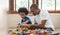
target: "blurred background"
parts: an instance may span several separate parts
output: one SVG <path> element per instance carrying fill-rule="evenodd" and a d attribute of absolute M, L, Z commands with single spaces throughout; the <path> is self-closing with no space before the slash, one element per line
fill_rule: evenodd
<path fill-rule="evenodd" d="M 18 14 L 17 9 L 18 11 L 18 8 L 22 7 L 26 7 L 30 12 L 30 8 L 31 4 L 35 3 L 36 4 L 37 4 L 40 9 L 44 9 L 48 10 L 49 14 L 50 13 L 52 21 L 55 27 L 55 29 L 60 30 L 60 26 L 59 28 L 60 24 L 60 0 L 0 0 L 0 34 L 3 35 L 7 35 L 7 30 L 9 29 L 16 28 L 17 25 L 19 20 L 21 19 L 19 15 Z M 32 20 L 31 19 L 32 23 L 34 23 L 33 18 L 35 18 L 31 16 L 30 17 Z"/>

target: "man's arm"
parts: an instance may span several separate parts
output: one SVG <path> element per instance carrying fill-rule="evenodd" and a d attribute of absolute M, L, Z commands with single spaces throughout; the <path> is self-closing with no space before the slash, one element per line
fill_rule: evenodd
<path fill-rule="evenodd" d="M 31 26 L 38 28 L 43 28 L 45 25 L 47 20 L 43 20 L 42 19 L 41 24 L 35 24 L 33 25 L 31 24 L 28 26 L 33 27 Z"/>

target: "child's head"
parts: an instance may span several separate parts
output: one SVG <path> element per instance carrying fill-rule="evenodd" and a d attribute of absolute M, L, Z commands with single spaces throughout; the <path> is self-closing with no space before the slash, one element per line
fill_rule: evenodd
<path fill-rule="evenodd" d="M 25 8 L 19 8 L 18 11 L 19 15 L 23 18 L 26 17 L 27 13 L 28 15 L 28 10 Z"/>

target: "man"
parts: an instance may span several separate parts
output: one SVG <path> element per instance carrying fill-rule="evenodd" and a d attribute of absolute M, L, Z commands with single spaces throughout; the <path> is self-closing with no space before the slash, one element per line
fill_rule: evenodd
<path fill-rule="evenodd" d="M 50 16 L 47 10 L 40 10 L 37 5 L 38 4 L 32 4 L 30 8 L 31 11 L 35 17 L 34 16 L 34 20 L 35 24 L 31 25 L 33 24 L 28 25 L 28 27 L 33 27 L 46 29 L 53 31 L 55 30 L 53 24 L 52 24 Z"/>

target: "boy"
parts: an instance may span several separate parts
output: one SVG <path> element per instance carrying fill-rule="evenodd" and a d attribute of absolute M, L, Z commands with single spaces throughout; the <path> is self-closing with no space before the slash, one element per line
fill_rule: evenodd
<path fill-rule="evenodd" d="M 26 24 L 32 24 L 32 23 L 29 17 L 27 17 L 28 11 L 26 8 L 20 8 L 19 7 L 18 12 L 22 19 L 21 22 L 23 24 L 20 24 L 24 26 L 25 25 L 26 27 Z"/>

